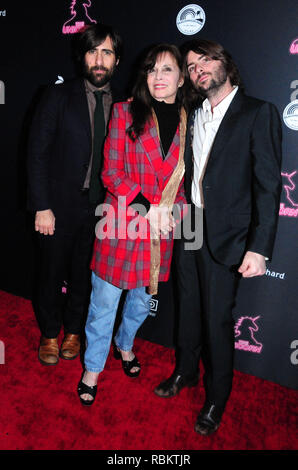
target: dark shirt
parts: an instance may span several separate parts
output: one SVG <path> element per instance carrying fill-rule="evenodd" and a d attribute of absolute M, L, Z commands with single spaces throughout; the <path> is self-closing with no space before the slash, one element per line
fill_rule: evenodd
<path fill-rule="evenodd" d="M 84 184 L 84 188 L 89 188 L 90 182 L 92 165 L 93 151 L 94 126 L 94 113 L 96 105 L 96 100 L 94 95 L 94 91 L 100 90 L 92 84 L 85 78 L 85 88 L 87 97 L 89 113 L 91 127 L 92 145 L 92 149 L 88 169 L 85 180 Z M 105 122 L 107 128 L 108 121 L 111 107 L 112 103 L 112 97 L 110 85 L 108 82 L 101 90 L 103 93 L 103 103 Z"/>
<path fill-rule="evenodd" d="M 164 101 L 158 101 L 152 98 L 152 106 L 155 112 L 158 121 L 161 152 L 164 160 L 170 148 L 180 120 L 179 116 L 179 112 L 178 105 L 176 102 L 172 104 L 165 103 Z M 148 199 L 140 192 L 134 199 L 131 203 L 131 206 L 135 204 L 142 205 L 146 208 L 146 212 L 141 214 L 144 216 L 149 211 L 150 207 L 150 203 Z"/>
<path fill-rule="evenodd" d="M 159 127 L 160 141 L 163 159 L 165 158 L 169 150 L 171 145 L 179 123 L 179 115 L 178 106 L 177 102 L 170 104 L 163 101 L 158 101 L 152 98 L 152 105 L 157 117 Z"/>

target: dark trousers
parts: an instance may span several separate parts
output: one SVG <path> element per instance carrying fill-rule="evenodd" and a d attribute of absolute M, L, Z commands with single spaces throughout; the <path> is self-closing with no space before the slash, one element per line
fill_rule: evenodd
<path fill-rule="evenodd" d="M 63 325 L 65 333 L 80 334 L 84 325 L 91 291 L 91 278 L 90 264 L 95 234 L 96 219 L 95 214 L 95 208 L 86 203 L 85 207 L 74 209 L 56 214 L 55 232 L 53 236 L 38 234 L 39 262 L 37 288 L 35 299 L 35 308 L 36 316 L 42 335 L 48 338 L 53 338 L 58 336 Z M 67 284 L 67 294 L 62 296 L 62 289 L 65 280 Z"/>
<path fill-rule="evenodd" d="M 224 407 L 231 391 L 233 375 L 234 327 L 232 314 L 239 276 L 236 268 L 222 265 L 214 260 L 205 241 L 201 249 L 193 251 L 184 251 L 184 241 L 180 240 L 176 242 L 176 260 L 179 301 L 179 317 L 176 356 L 176 370 L 183 375 L 193 376 L 197 374 L 199 361 L 202 356 L 205 371 L 204 378 L 204 383 L 206 394 L 206 399 Z"/>

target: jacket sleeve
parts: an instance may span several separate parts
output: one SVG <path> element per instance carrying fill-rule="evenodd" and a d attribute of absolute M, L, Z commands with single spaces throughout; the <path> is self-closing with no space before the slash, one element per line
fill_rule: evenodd
<path fill-rule="evenodd" d="M 248 250 L 261 254 L 270 259 L 272 254 L 278 219 L 281 188 L 281 126 L 279 114 L 275 106 L 270 103 L 264 103 L 260 108 L 256 116 L 251 136 L 252 170 L 253 174 L 252 187 L 253 209 L 251 226 L 249 231 L 247 247 Z"/>
<path fill-rule="evenodd" d="M 51 206 L 49 195 L 49 165 L 51 154 L 51 150 L 55 137 L 58 121 L 58 100 L 56 96 L 56 90 L 50 87 L 44 94 L 36 110 L 32 123 L 28 144 L 28 159 L 27 163 L 28 179 L 28 209 L 34 211 L 49 209 Z"/>
<path fill-rule="evenodd" d="M 141 186 L 128 177 L 125 171 L 125 162 L 126 142 L 127 138 L 126 130 L 129 125 L 128 116 L 128 112 L 124 108 L 124 103 L 116 103 L 113 108 L 109 126 L 109 130 L 104 147 L 104 161 L 102 173 L 102 180 L 104 185 L 111 194 L 118 199 L 121 197 L 120 204 L 126 206 L 130 204 L 141 190 Z"/>

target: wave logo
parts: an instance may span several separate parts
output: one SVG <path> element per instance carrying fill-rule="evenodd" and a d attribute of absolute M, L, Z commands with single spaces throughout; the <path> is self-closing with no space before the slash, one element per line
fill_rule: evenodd
<path fill-rule="evenodd" d="M 235 349 L 247 351 L 259 354 L 261 353 L 263 347 L 262 343 L 258 342 L 255 338 L 255 334 L 259 329 L 257 322 L 261 316 L 253 317 L 244 316 L 239 318 L 235 326 Z"/>
<path fill-rule="evenodd" d="M 283 114 L 283 118 L 285 125 L 289 128 L 293 130 L 298 130 L 298 101 L 297 99 L 293 101 L 292 101 L 288 104 L 284 110 Z"/>
<path fill-rule="evenodd" d="M 71 14 L 70 19 L 65 22 L 62 29 L 63 34 L 73 34 L 83 30 L 89 25 L 93 23 L 97 23 L 97 21 L 92 19 L 88 14 L 88 10 L 91 6 L 91 0 L 71 0 L 70 10 Z"/>
<path fill-rule="evenodd" d="M 190 4 L 181 9 L 178 14 L 176 20 L 176 24 L 178 29 L 182 34 L 187 35 L 193 35 L 200 31 L 203 27 L 205 23 L 206 17 L 204 10 L 198 5 L 194 4 Z"/>
<path fill-rule="evenodd" d="M 296 38 L 291 44 L 289 50 L 290 54 L 298 54 L 298 38 Z"/>
<path fill-rule="evenodd" d="M 279 214 L 280 216 L 284 216 L 298 218 L 298 203 L 295 199 L 295 195 L 296 185 L 294 181 L 297 176 L 297 170 L 290 173 L 284 172 L 281 173 L 283 180 L 283 190 L 286 196 L 287 204 L 283 203 L 280 203 L 280 207 Z"/>

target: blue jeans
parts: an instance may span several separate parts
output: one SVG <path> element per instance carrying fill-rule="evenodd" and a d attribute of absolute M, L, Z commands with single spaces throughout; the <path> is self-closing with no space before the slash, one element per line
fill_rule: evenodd
<path fill-rule="evenodd" d="M 86 333 L 86 349 L 84 361 L 87 371 L 99 373 L 104 369 L 105 364 L 110 348 L 114 324 L 120 298 L 123 290 L 109 283 L 92 273 L 92 289 L 87 321 L 85 329 Z M 122 320 L 114 340 L 117 347 L 124 351 L 128 351 L 132 350 L 134 339 L 137 331 L 148 315 L 150 310 L 150 303 L 151 295 L 146 293 L 145 287 L 128 290 L 122 314 Z"/>

